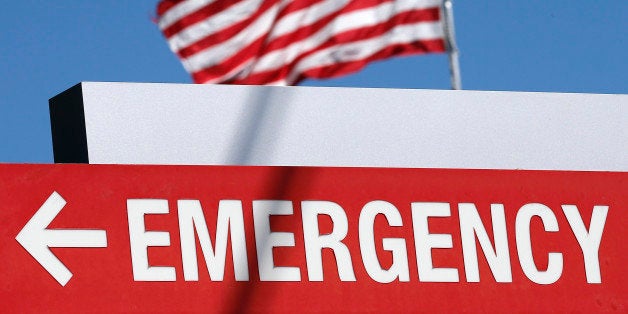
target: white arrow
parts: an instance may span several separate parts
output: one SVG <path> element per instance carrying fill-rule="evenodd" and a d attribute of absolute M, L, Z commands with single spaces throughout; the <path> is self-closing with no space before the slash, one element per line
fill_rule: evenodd
<path fill-rule="evenodd" d="M 48 226 L 66 204 L 66 201 L 55 191 L 48 198 L 35 214 L 22 229 L 16 237 L 16 240 L 64 287 L 73 275 L 66 266 L 50 251 L 49 247 L 62 247 L 66 248 L 71 247 L 107 247 L 107 239 L 105 230 L 78 230 L 56 229 L 47 229 Z"/>

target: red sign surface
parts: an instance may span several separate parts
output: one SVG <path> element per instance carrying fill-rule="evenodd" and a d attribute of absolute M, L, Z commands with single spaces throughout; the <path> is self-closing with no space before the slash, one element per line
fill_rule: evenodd
<path fill-rule="evenodd" d="M 337 311 L 405 312 L 514 311 L 626 311 L 626 242 L 628 175 L 624 172 L 530 171 L 365 168 L 190 166 L 50 165 L 22 165 L 0 164 L 0 254 L 2 258 L 0 296 L 4 308 L 13 312 L 110 311 L 249 311 L 256 312 Z"/>

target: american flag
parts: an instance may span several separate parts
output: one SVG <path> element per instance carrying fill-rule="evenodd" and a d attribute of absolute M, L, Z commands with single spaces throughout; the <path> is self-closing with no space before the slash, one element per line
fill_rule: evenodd
<path fill-rule="evenodd" d="M 370 62 L 395 56 L 446 51 L 444 23 L 441 12 L 442 0 L 161 0 L 157 6 L 158 25 L 166 38 L 171 49 L 179 58 L 196 83 L 211 83 L 293 85 L 306 78 L 330 78 L 358 71 Z"/>

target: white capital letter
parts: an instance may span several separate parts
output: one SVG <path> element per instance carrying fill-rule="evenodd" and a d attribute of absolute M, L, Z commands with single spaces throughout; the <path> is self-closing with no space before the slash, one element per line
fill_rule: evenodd
<path fill-rule="evenodd" d="M 583 255 L 585 266 L 585 270 L 588 283 L 601 283 L 601 278 L 599 260 L 599 248 L 603 232 L 608 211 L 608 206 L 594 206 L 589 228 L 588 232 L 586 228 L 579 212 L 575 205 L 562 205 L 562 209 L 581 248 Z"/>
<path fill-rule="evenodd" d="M 352 266 L 352 262 L 349 250 L 341 241 L 346 237 L 348 230 L 348 223 L 346 215 L 343 209 L 336 203 L 325 201 L 304 201 L 301 203 L 304 238 L 308 275 L 310 281 L 323 281 L 322 254 L 322 248 L 330 248 L 335 253 L 339 276 L 342 281 L 357 281 Z M 318 215 L 326 215 L 330 217 L 332 221 L 332 232 L 324 235 L 320 235 L 318 224 Z"/>
<path fill-rule="evenodd" d="M 145 231 L 144 214 L 167 214 L 169 211 L 167 200 L 153 199 L 127 199 L 127 209 L 129 229 L 131 253 L 134 281 L 176 281 L 176 275 L 174 267 L 158 266 L 150 266 L 148 262 L 147 250 L 149 246 L 170 246 L 170 237 L 168 232 L 162 231 Z"/>
<path fill-rule="evenodd" d="M 273 251 L 273 247 L 291 247 L 295 246 L 294 234 L 287 232 L 272 232 L 270 228 L 270 215 L 293 215 L 292 201 L 286 201 L 258 200 L 253 202 L 253 208 L 257 254 L 260 279 L 262 281 L 300 281 L 300 271 L 298 267 L 282 267 L 274 265 Z"/>
<path fill-rule="evenodd" d="M 428 226 L 428 217 L 450 217 L 450 207 L 448 203 L 415 202 L 411 204 L 417 263 L 419 275 L 419 280 L 423 282 L 460 282 L 457 268 L 437 268 L 433 267 L 431 248 L 453 248 L 452 236 L 449 234 L 430 234 Z"/>
<path fill-rule="evenodd" d="M 219 202 L 215 240 L 215 252 L 212 246 L 207 225 L 203 213 L 200 201 L 196 200 L 178 200 L 178 213 L 184 277 L 186 281 L 198 281 L 198 272 L 196 246 L 194 230 L 196 230 L 211 281 L 222 281 L 224 276 L 228 230 L 230 233 L 235 277 L 237 281 L 247 281 L 249 278 L 244 226 L 241 200 L 223 200 Z"/>
<path fill-rule="evenodd" d="M 460 228 L 461 234 L 465 270 L 467 282 L 480 282 L 476 243 L 475 238 L 477 237 L 496 282 L 512 282 L 512 278 L 504 209 L 503 204 L 491 204 L 491 211 L 495 249 L 494 250 L 476 207 L 473 203 L 462 203 L 458 205 L 459 209 Z"/>
<path fill-rule="evenodd" d="M 550 284 L 556 282 L 560 277 L 562 273 L 563 263 L 563 258 L 561 253 L 552 252 L 548 254 L 548 266 L 546 271 L 539 271 L 533 259 L 530 232 L 530 223 L 532 217 L 537 216 L 541 218 L 545 231 L 556 232 L 559 230 L 557 220 L 551 209 L 545 205 L 537 203 L 532 203 L 522 206 L 516 216 L 516 236 L 517 248 L 521 267 L 528 278 L 534 282 L 540 284 Z"/>
<path fill-rule="evenodd" d="M 378 214 L 384 215 L 387 221 L 390 226 L 403 226 L 402 219 L 397 208 L 393 204 L 383 201 L 373 201 L 366 204 L 361 211 L 359 219 L 359 237 L 362 259 L 366 269 L 371 278 L 380 283 L 389 283 L 398 278 L 402 282 L 409 282 L 409 273 L 408 260 L 405 240 L 397 238 L 384 238 L 382 241 L 384 250 L 392 252 L 393 259 L 391 267 L 387 270 L 382 269 L 381 265 L 377 257 L 374 238 L 374 225 L 375 219 Z"/>

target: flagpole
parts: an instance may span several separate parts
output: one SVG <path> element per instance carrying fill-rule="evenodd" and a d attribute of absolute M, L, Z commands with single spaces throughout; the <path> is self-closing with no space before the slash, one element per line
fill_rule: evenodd
<path fill-rule="evenodd" d="M 449 61 L 450 74 L 451 86 L 453 90 L 458 90 L 462 89 L 460 69 L 459 62 L 459 53 L 455 38 L 455 34 L 453 10 L 453 5 L 452 0 L 444 0 L 443 4 L 444 14 L 443 13 L 444 21 L 446 42 L 448 51 Z"/>

